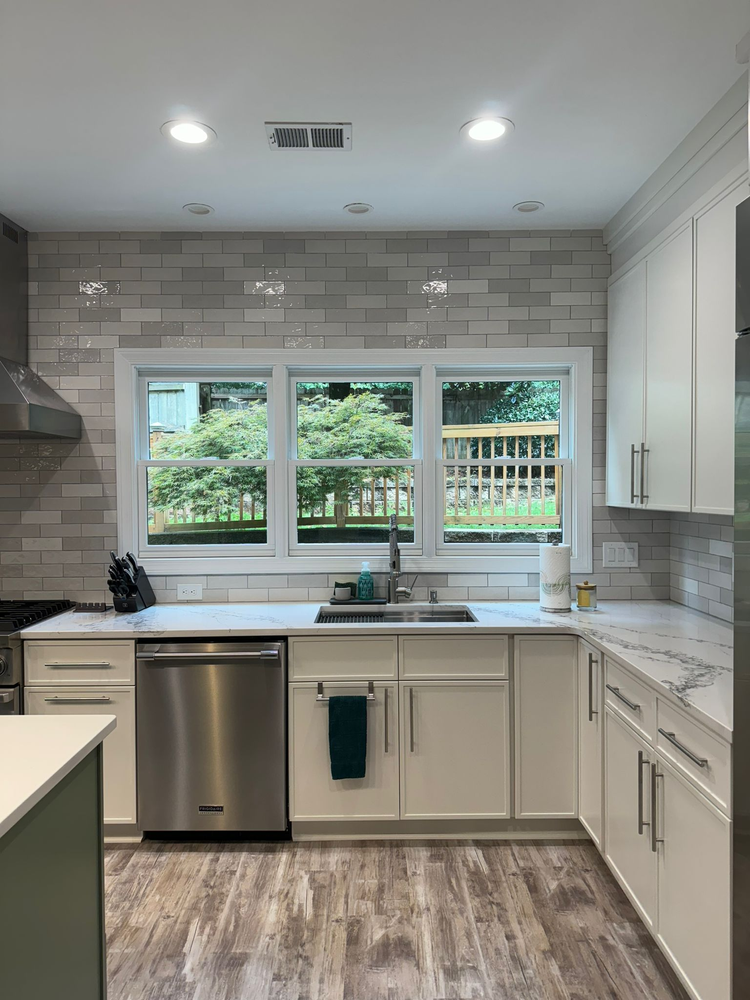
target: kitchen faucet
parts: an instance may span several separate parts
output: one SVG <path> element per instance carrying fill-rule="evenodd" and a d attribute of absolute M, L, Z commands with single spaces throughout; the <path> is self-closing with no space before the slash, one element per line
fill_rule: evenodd
<path fill-rule="evenodd" d="M 418 573 L 414 578 L 410 587 L 398 587 L 398 581 L 404 574 L 401 570 L 400 553 L 398 542 L 398 534 L 397 515 L 391 514 L 389 522 L 390 569 L 388 580 L 387 599 L 388 603 L 398 604 L 400 596 L 407 599 L 411 597 L 413 588 L 418 577 Z"/>

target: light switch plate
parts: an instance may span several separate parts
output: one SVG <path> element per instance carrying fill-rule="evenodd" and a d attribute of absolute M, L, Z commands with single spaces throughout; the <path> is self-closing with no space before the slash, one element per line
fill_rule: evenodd
<path fill-rule="evenodd" d="M 639 563 L 638 543 L 628 542 L 607 541 L 603 543 L 603 568 L 618 568 L 620 569 L 637 567 Z"/>
<path fill-rule="evenodd" d="M 202 599 L 202 585 L 198 584 L 177 584 L 177 599 L 186 601 Z"/>

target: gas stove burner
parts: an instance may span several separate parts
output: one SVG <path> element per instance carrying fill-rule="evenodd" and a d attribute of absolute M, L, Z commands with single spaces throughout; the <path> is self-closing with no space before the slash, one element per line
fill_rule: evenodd
<path fill-rule="evenodd" d="M 75 602 L 67 600 L 26 601 L 19 600 L 15 601 L 0 601 L 0 634 L 9 634 L 75 607 Z"/>

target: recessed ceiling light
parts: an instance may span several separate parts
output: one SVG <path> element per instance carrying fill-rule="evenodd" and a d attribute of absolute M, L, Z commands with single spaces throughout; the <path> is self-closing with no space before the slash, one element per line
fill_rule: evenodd
<path fill-rule="evenodd" d="M 350 203 L 344 206 L 344 210 L 351 214 L 357 215 L 361 215 L 369 213 L 373 211 L 373 206 L 366 203 Z"/>
<path fill-rule="evenodd" d="M 206 216 L 214 213 L 214 208 L 206 204 L 198 203 L 188 203 L 183 206 L 183 209 L 189 213 L 198 216 Z"/>
<path fill-rule="evenodd" d="M 191 145 L 205 145 L 216 139 L 216 133 L 207 125 L 193 121 L 173 120 L 163 124 L 161 128 L 162 134 L 179 142 Z"/>
<path fill-rule="evenodd" d="M 513 210 L 522 214 L 527 214 L 536 212 L 541 210 L 545 207 L 543 202 L 538 201 L 525 201 L 517 203 L 513 206 Z"/>
<path fill-rule="evenodd" d="M 508 119 L 496 117 L 484 117 L 472 120 L 464 124 L 460 130 L 460 134 L 473 140 L 483 142 L 496 140 L 514 131 L 514 123 Z"/>

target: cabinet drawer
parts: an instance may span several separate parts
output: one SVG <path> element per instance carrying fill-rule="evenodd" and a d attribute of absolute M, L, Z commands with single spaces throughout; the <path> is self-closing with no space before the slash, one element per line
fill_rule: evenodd
<path fill-rule="evenodd" d="M 655 741 L 656 721 L 656 694 L 610 660 L 605 659 L 606 669 L 605 694 L 606 704 L 617 714 L 637 730 L 645 740 L 651 743 Z"/>
<path fill-rule="evenodd" d="M 135 655 L 134 642 L 125 640 L 107 642 L 29 641 L 24 643 L 25 676 L 27 685 L 80 685 L 94 684 L 98 686 L 111 684 L 126 685 L 135 683 Z"/>
<path fill-rule="evenodd" d="M 393 637 L 371 637 L 353 637 L 330 638 L 326 637 L 292 638 L 289 643 L 290 680 L 355 680 L 396 679 L 398 674 L 397 651 L 397 639 Z"/>
<path fill-rule="evenodd" d="M 135 692 L 133 687 L 123 689 L 91 687 L 61 690 L 57 687 L 38 687 L 25 690 L 25 710 L 28 715 L 103 715 L 116 716 L 117 726 L 105 739 L 103 745 L 103 772 L 104 822 L 114 824 L 134 824 L 136 820 L 136 757 L 135 734 Z"/>
<path fill-rule="evenodd" d="M 508 636 L 485 636 L 479 637 L 452 635 L 435 636 L 408 636 L 400 638 L 400 679 L 438 678 L 475 679 L 505 679 L 508 675 Z"/>
<path fill-rule="evenodd" d="M 659 752 L 665 757 L 728 816 L 730 811 L 731 791 L 731 747 L 723 741 L 712 735 L 669 703 L 659 699 L 657 712 L 658 728 L 656 739 Z"/>

